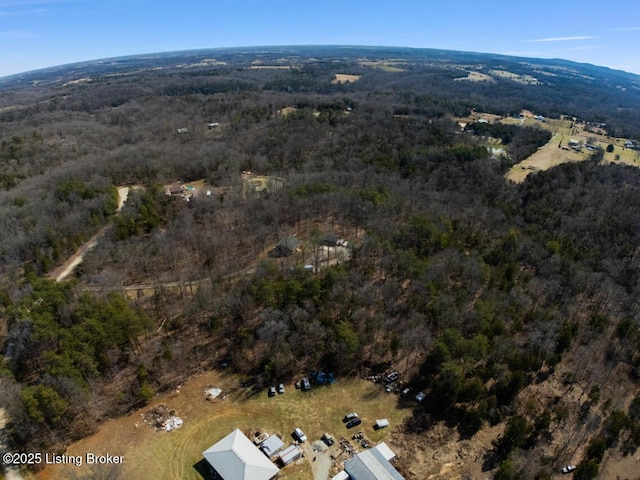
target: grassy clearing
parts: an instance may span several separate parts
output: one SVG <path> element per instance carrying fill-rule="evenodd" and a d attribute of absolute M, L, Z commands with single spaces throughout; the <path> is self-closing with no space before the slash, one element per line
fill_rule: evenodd
<path fill-rule="evenodd" d="M 335 74 L 335 78 L 331 83 L 335 84 L 339 84 L 350 83 L 355 82 L 359 80 L 361 76 L 360 75 L 344 74 Z"/>
<path fill-rule="evenodd" d="M 280 189 L 284 186 L 284 179 L 278 177 L 266 176 L 248 176 L 243 178 L 243 196 L 246 196 L 247 192 L 251 192 L 258 193 L 262 192 L 271 193 Z"/>
<path fill-rule="evenodd" d="M 314 388 L 308 392 L 297 391 L 292 384 L 286 385 L 286 393 L 269 399 L 265 390 L 252 395 L 250 389 L 238 388 L 239 380 L 236 376 L 210 372 L 194 379 L 179 390 L 155 399 L 150 406 L 127 417 L 112 420 L 103 425 L 99 432 L 70 446 L 66 452 L 71 455 L 83 455 L 90 452 L 125 456 L 123 478 L 153 478 L 159 480 L 202 480 L 192 466 L 200 461 L 204 450 L 236 428 L 246 431 L 253 429 L 281 435 L 285 443 L 290 442 L 292 429 L 298 426 L 303 429 L 312 443 L 328 430 L 337 439 L 348 434 L 341 420 L 346 413 L 356 410 L 363 420 L 362 425 L 354 430 L 361 430 L 375 443 L 390 435 L 392 429 L 374 431 L 373 424 L 377 418 L 389 418 L 392 427 L 398 424 L 411 413 L 410 409 L 398 407 L 397 396 L 385 393 L 381 386 L 358 379 L 339 379 L 334 385 Z M 141 422 L 141 414 L 159 403 L 164 403 L 175 410 L 184 421 L 182 428 L 173 432 L 157 432 Z M 306 459 L 299 464 L 286 467 L 283 472 L 289 480 L 312 480 L 311 465 Z M 38 474 L 37 478 L 54 480 L 70 478 L 69 466 L 61 468 L 50 468 Z M 204 390 L 207 385 L 216 385 L 223 389 L 227 397 L 209 402 L 204 399 Z"/>

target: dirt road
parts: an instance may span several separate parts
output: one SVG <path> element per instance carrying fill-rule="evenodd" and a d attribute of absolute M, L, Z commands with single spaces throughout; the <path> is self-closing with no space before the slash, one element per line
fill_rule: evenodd
<path fill-rule="evenodd" d="M 305 455 L 311 464 L 314 480 L 325 480 L 329 478 L 331 463 L 331 459 L 326 445 L 321 441 L 317 441 L 310 445 L 306 444 L 304 447 Z"/>
<path fill-rule="evenodd" d="M 105 234 L 109 227 L 110 226 L 105 226 L 88 241 L 84 244 L 64 263 L 49 274 L 49 278 L 52 278 L 59 282 L 67 278 L 82 261 L 85 255 L 96 246 L 100 238 Z M 116 211 L 116 215 L 120 212 L 128 197 L 129 191 L 129 187 L 118 187 L 118 206 Z"/>

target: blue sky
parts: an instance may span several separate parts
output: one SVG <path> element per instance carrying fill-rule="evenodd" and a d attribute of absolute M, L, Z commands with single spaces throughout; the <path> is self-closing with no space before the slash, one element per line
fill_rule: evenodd
<path fill-rule="evenodd" d="M 637 0 L 598 1 L 548 0 L 388 0 L 172 0 L 0 0 L 0 76 L 74 62 L 135 54 L 217 47 L 326 44 L 407 46 L 506 54 L 531 57 L 560 58 L 610 67 L 640 74 L 640 5 Z"/>

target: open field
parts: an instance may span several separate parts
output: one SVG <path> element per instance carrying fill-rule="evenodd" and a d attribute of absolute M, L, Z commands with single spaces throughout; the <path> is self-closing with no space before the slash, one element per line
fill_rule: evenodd
<path fill-rule="evenodd" d="M 534 77 L 530 75 L 522 75 L 503 70 L 490 70 L 492 75 L 511 80 L 524 85 L 538 85 L 542 83 Z"/>
<path fill-rule="evenodd" d="M 262 192 L 270 193 L 282 188 L 285 180 L 279 177 L 269 176 L 247 175 L 243 175 L 242 179 L 243 185 L 243 196 L 246 196 L 247 192 L 261 193 Z"/>
<path fill-rule="evenodd" d="M 391 61 L 366 61 L 361 63 L 360 65 L 373 68 L 388 72 L 400 72 L 405 71 L 405 68 L 401 68 L 406 64 L 404 62 L 400 61 L 395 62 Z"/>
<path fill-rule="evenodd" d="M 561 164 L 569 162 L 582 161 L 586 159 L 586 154 L 570 150 L 569 151 L 558 148 L 558 136 L 554 135 L 550 141 L 535 153 L 511 168 L 506 175 L 507 180 L 519 183 L 523 181 L 531 173 L 535 171 L 548 169 Z"/>
<path fill-rule="evenodd" d="M 277 113 L 279 116 L 286 117 L 290 114 L 296 112 L 298 108 L 291 106 L 287 107 L 285 107 L 281 109 L 278 110 Z"/>
<path fill-rule="evenodd" d="M 517 183 L 524 181 L 527 175 L 538 170 L 545 170 L 564 163 L 588 160 L 592 153 L 584 147 L 581 152 L 560 148 L 559 145 L 567 146 L 570 139 L 575 139 L 585 144 L 589 142 L 604 149 L 610 144 L 614 144 L 614 152 L 604 152 L 604 163 L 621 163 L 633 166 L 640 167 L 640 152 L 623 148 L 625 139 L 617 139 L 575 128 L 572 133 L 570 121 L 550 119 L 543 123 L 525 117 L 523 121 L 525 125 L 537 124 L 554 132 L 552 139 L 535 153 L 526 159 L 512 167 L 506 174 L 506 178 Z M 504 123 L 521 122 L 516 119 L 505 119 Z"/>
<path fill-rule="evenodd" d="M 335 74 L 335 79 L 330 83 L 337 84 L 352 83 L 357 81 L 359 80 L 361 76 L 360 75 L 342 74 Z"/>
<path fill-rule="evenodd" d="M 274 70 L 272 69 L 281 70 L 288 70 L 294 67 L 287 65 L 253 65 L 249 67 L 249 68 L 253 70 Z"/>
<path fill-rule="evenodd" d="M 489 75 L 482 73 L 474 71 L 470 71 L 466 77 L 461 77 L 453 79 L 456 81 L 466 81 L 479 82 L 486 81 L 491 83 L 495 83 L 495 79 Z"/>
<path fill-rule="evenodd" d="M 239 387 L 240 379 L 234 375 L 225 375 L 218 372 L 208 372 L 191 380 L 178 390 L 155 398 L 149 406 L 128 416 L 106 422 L 96 434 L 71 445 L 67 450 L 68 455 L 84 455 L 89 452 L 124 456 L 122 478 L 132 479 L 149 478 L 160 480 L 202 480 L 192 466 L 202 459 L 202 452 L 237 427 L 246 432 L 253 429 L 280 435 L 285 443 L 291 443 L 291 431 L 297 426 L 303 429 L 309 439 L 306 458 L 297 464 L 284 467 L 283 472 L 289 480 L 312 480 L 310 444 L 319 439 L 325 431 L 332 433 L 337 443 L 341 436 L 349 437 L 357 430 L 362 430 L 374 444 L 392 435 L 393 428 L 411 414 L 411 410 L 398 408 L 396 395 L 386 393 L 380 385 L 358 379 L 340 379 L 333 385 L 313 388 L 307 392 L 300 392 L 291 384 L 285 384 L 286 393 L 269 399 L 264 390 L 252 395 L 251 389 Z M 170 432 L 157 432 L 142 422 L 141 414 L 162 402 L 174 410 L 185 422 L 180 429 Z M 70 478 L 70 466 L 52 466 L 37 474 L 36 479 L 58 480 Z M 342 421 L 343 414 L 356 410 L 363 420 L 361 426 L 347 432 Z M 211 384 L 221 388 L 224 396 L 210 402 L 204 399 L 204 389 Z M 391 428 L 375 431 L 372 426 L 376 419 L 384 417 L 390 420 Z M 316 455 L 329 455 L 330 450 Z"/>

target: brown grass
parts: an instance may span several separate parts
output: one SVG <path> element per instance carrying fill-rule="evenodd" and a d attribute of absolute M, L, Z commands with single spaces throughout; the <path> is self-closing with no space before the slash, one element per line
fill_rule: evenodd
<path fill-rule="evenodd" d="M 581 152 L 559 148 L 559 143 L 566 147 L 570 139 L 575 139 L 587 144 L 588 139 L 594 140 L 594 144 L 604 149 L 610 144 L 614 145 L 614 152 L 605 152 L 604 163 L 619 163 L 639 167 L 640 163 L 640 152 L 628 149 L 623 149 L 625 139 L 615 138 L 600 134 L 586 131 L 580 125 L 571 131 L 571 121 L 549 119 L 543 123 L 528 117 L 522 120 L 509 118 L 505 118 L 502 122 L 506 123 L 536 126 L 547 129 L 553 132 L 554 136 L 548 143 L 526 159 L 512 167 L 506 174 L 506 178 L 517 183 L 523 182 L 527 175 L 538 170 L 546 170 L 563 163 L 587 160 L 593 153 L 584 148 Z M 617 161 L 616 155 L 620 156 Z"/>
<path fill-rule="evenodd" d="M 480 82 L 484 81 L 492 83 L 496 82 L 494 78 L 489 75 L 474 71 L 470 71 L 466 77 L 461 77 L 453 79 L 456 81 L 465 81 Z"/>
<path fill-rule="evenodd" d="M 358 81 L 361 77 L 360 75 L 342 74 L 335 74 L 335 79 L 330 83 L 334 84 L 338 84 L 351 83 Z"/>
<path fill-rule="evenodd" d="M 355 409 L 364 421 L 359 428 L 375 443 L 387 438 L 391 433 L 391 429 L 375 431 L 372 426 L 377 418 L 388 417 L 392 426 L 399 424 L 410 414 L 410 410 L 398 408 L 396 395 L 385 393 L 381 386 L 359 379 L 340 379 L 334 385 L 314 388 L 308 392 L 297 391 L 292 384 L 286 385 L 286 393 L 269 399 L 264 390 L 253 396 L 249 389 L 240 388 L 238 376 L 209 372 L 191 380 L 178 390 L 157 398 L 145 409 L 105 423 L 96 434 L 69 446 L 67 453 L 71 455 L 83 455 L 89 452 L 125 455 L 123 477 L 132 479 L 151 478 L 159 480 L 201 480 L 200 475 L 191 467 L 202 459 L 202 452 L 236 427 L 244 431 L 255 429 L 280 434 L 286 443 L 291 441 L 290 433 L 296 425 L 303 429 L 312 443 L 326 431 L 331 432 L 337 440 L 348 432 L 341 421 L 343 415 Z M 159 403 L 164 403 L 175 410 L 184 421 L 182 428 L 172 432 L 156 432 L 142 422 L 141 414 Z M 287 466 L 282 472 L 291 480 L 308 480 L 312 478 L 310 461 L 304 460 L 298 465 Z M 69 479 L 69 467 L 52 466 L 39 474 L 37 479 Z M 204 399 L 204 389 L 208 384 L 221 387 L 226 398 L 209 402 Z"/>

